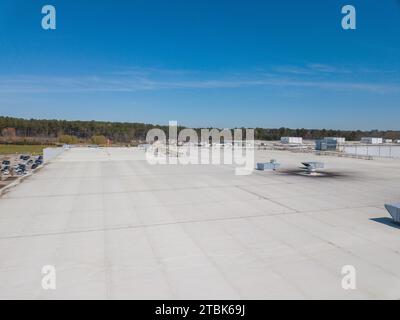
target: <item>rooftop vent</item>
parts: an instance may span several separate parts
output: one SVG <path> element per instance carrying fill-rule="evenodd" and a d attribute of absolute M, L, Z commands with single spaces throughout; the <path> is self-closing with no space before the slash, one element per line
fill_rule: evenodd
<path fill-rule="evenodd" d="M 317 169 L 323 169 L 324 167 L 324 163 L 315 161 L 311 161 L 309 162 L 302 162 L 303 167 L 299 167 L 304 170 L 306 174 L 313 175 L 318 175 Z"/>
<path fill-rule="evenodd" d="M 385 204 L 385 207 L 392 217 L 393 219 L 396 223 L 400 223 L 400 203 L 397 203 L 393 204 Z"/>

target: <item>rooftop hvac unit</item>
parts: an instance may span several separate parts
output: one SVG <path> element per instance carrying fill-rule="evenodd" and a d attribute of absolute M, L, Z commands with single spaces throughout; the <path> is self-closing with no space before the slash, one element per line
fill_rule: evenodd
<path fill-rule="evenodd" d="M 280 164 L 275 161 L 277 160 L 271 160 L 270 162 L 266 163 L 257 163 L 257 170 L 263 171 L 266 170 L 272 170 L 274 171 L 280 167 Z"/>

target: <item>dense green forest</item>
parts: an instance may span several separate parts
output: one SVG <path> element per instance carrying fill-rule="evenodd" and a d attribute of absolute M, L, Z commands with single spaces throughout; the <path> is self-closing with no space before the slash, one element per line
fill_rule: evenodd
<path fill-rule="evenodd" d="M 23 140 L 26 142 L 37 143 L 47 143 L 52 141 L 56 141 L 63 136 L 74 136 L 80 141 L 90 141 L 91 137 L 103 136 L 115 143 L 130 143 L 145 140 L 146 134 L 151 128 L 160 128 L 168 132 L 168 127 L 150 124 L 121 122 L 85 121 L 47 120 L 25 119 L 6 117 L 0 117 L 0 125 L 1 141 L 4 143 Z M 255 138 L 258 140 L 278 140 L 283 136 L 299 136 L 305 139 L 316 139 L 328 136 L 344 137 L 348 140 L 353 141 L 359 140 L 365 136 L 372 136 L 381 137 L 389 139 L 400 139 L 400 131 L 349 131 L 318 129 L 299 129 L 279 128 L 275 129 L 255 128 Z M 179 126 L 178 130 L 184 128 Z"/>

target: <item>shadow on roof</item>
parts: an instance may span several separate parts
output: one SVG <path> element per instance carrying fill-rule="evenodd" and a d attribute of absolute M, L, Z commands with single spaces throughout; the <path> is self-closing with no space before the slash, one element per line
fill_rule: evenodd
<path fill-rule="evenodd" d="M 398 229 L 400 229 L 400 224 L 397 224 L 392 218 L 386 217 L 382 217 L 380 218 L 371 218 L 370 220 L 387 225 L 388 226 Z"/>

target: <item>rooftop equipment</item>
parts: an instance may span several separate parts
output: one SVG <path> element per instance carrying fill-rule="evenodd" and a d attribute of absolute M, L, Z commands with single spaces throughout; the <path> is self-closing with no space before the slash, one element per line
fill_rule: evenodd
<path fill-rule="evenodd" d="M 274 171 L 280 167 L 280 165 L 276 160 L 272 159 L 271 159 L 269 163 L 257 163 L 257 170 L 263 171 L 266 170 L 272 170 Z"/>
<path fill-rule="evenodd" d="M 309 162 L 302 162 L 302 165 L 305 167 L 300 167 L 300 168 L 305 170 L 307 174 L 316 174 L 318 169 L 323 169 L 324 167 L 324 163 L 320 162 L 313 161 Z"/>
<path fill-rule="evenodd" d="M 400 223 L 400 203 L 395 203 L 393 204 L 385 204 L 385 207 L 392 217 L 395 223 Z"/>

